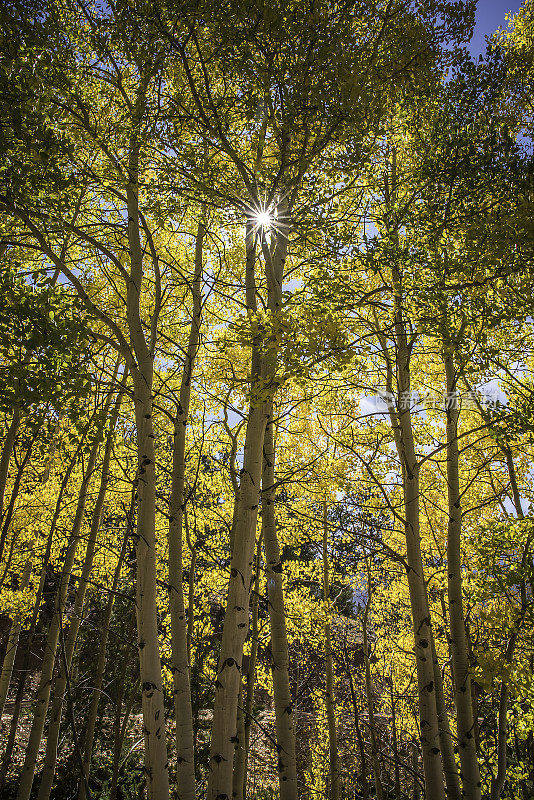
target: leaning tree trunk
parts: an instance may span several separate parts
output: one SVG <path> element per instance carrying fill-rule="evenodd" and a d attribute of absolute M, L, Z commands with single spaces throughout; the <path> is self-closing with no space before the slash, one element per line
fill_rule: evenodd
<path fill-rule="evenodd" d="M 265 554 L 269 616 L 271 636 L 272 670 L 275 713 L 277 761 L 279 784 L 280 800 L 297 800 L 298 796 L 294 720 L 294 712 L 289 679 L 289 656 L 284 601 L 283 570 L 276 527 L 275 504 L 275 445 L 273 431 L 273 405 L 271 401 L 268 405 L 269 420 L 266 428 L 264 440 L 264 459 L 262 485 L 262 526 Z"/>
<path fill-rule="evenodd" d="M 462 583 L 461 541 L 462 519 L 459 472 L 458 425 L 459 413 L 453 357 L 449 347 L 444 343 L 444 362 L 447 394 L 446 411 L 448 512 L 447 562 L 450 633 L 450 640 L 454 678 L 454 697 L 456 710 L 457 738 L 461 769 L 462 795 L 467 800 L 480 800 L 481 794 L 480 774 L 475 742 L 471 683 L 467 642 L 463 610 Z"/>
<path fill-rule="evenodd" d="M 62 508 L 62 500 L 75 465 L 91 424 L 89 421 L 76 449 L 65 470 L 60 486 L 53 516 L 48 534 L 45 552 L 41 568 L 39 583 L 33 606 L 31 620 L 20 673 L 6 747 L 3 757 L 0 778 L 0 793 L 3 789 L 11 762 L 18 729 L 18 721 L 20 716 L 33 645 L 37 627 L 49 561 L 56 530 Z"/>
<path fill-rule="evenodd" d="M 250 585 L 261 473 L 261 462 L 265 419 L 263 404 L 250 410 L 247 426 L 235 542 L 232 556 L 226 613 L 224 623 L 220 657 L 215 685 L 215 698 L 210 761 L 210 789 L 209 796 L 215 800 L 221 796 L 231 797 L 234 748 L 236 732 L 237 706 L 241 675 L 243 647 L 248 627 Z"/>
<path fill-rule="evenodd" d="M 68 673 L 71 667 L 83 613 L 86 593 L 92 570 L 97 541 L 110 475 L 110 463 L 114 432 L 119 413 L 123 395 L 120 391 L 110 418 L 110 426 L 106 441 L 102 467 L 100 484 L 93 512 L 84 561 L 75 597 L 74 607 L 64 644 L 63 657 L 55 683 L 47 739 L 44 763 L 37 800 L 48 800 L 52 788 L 56 765 L 58 744 L 64 699 L 69 679 Z"/>
<path fill-rule="evenodd" d="M 93 473 L 103 428 L 107 417 L 111 395 L 109 395 L 105 405 L 103 419 L 95 435 L 80 489 L 74 520 L 69 538 L 55 603 L 54 614 L 48 632 L 39 685 L 34 706 L 34 714 L 17 796 L 17 800 L 29 800 L 49 702 L 54 669 L 55 659 L 71 575 L 80 538 L 89 484 Z"/>
<path fill-rule="evenodd" d="M 39 434 L 39 422 L 37 422 L 37 429 L 28 445 L 22 462 L 19 464 L 11 492 L 10 500 L 7 508 L 2 518 L 0 538 L 0 562 L 2 560 L 12 518 L 14 514 L 22 480 L 27 465 L 30 459 L 34 444 Z M 14 547 L 16 543 L 16 536 L 11 536 L 11 543 L 9 552 L 5 560 L 4 568 L 0 580 L 0 591 L 1 591 L 7 574 L 10 567 L 13 554 Z"/>
<path fill-rule="evenodd" d="M 260 490 L 264 434 L 268 416 L 266 402 L 271 399 L 276 389 L 275 377 L 278 355 L 276 330 L 264 356 L 261 351 L 262 341 L 258 334 L 254 337 L 251 362 L 251 397 L 246 429 L 239 498 L 222 641 L 216 681 L 210 756 L 208 800 L 220 800 L 225 796 L 231 798 L 234 745 L 236 733 L 237 707 L 241 675 L 243 648 L 247 633 L 249 618 L 249 602 Z M 274 326 L 282 303 L 282 281 L 286 255 L 288 226 L 285 217 L 285 205 L 280 204 L 275 247 L 273 253 L 264 242 L 263 249 L 269 293 L 269 306 Z M 253 313 L 257 311 L 256 300 L 255 263 L 256 257 L 253 220 L 248 219 L 246 229 L 246 290 L 247 308 Z"/>
<path fill-rule="evenodd" d="M 205 234 L 204 219 L 206 210 L 202 209 L 195 242 L 195 269 L 191 289 L 193 306 L 188 343 L 182 375 L 178 408 L 174 423 L 174 435 L 172 481 L 169 508 L 169 604 L 171 624 L 171 631 L 173 690 L 176 728 L 177 790 L 180 800 L 195 800 L 196 791 L 193 728 L 188 640 L 188 619 L 185 612 L 183 584 L 183 534 L 186 437 L 190 401 L 192 375 L 199 343 L 202 303 L 203 243 Z"/>

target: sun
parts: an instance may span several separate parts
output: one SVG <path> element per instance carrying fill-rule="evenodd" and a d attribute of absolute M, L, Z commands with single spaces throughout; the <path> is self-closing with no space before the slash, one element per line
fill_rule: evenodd
<path fill-rule="evenodd" d="M 256 213 L 255 218 L 256 224 L 258 228 L 269 229 L 272 223 L 272 219 L 270 215 L 267 211 L 260 211 Z"/>

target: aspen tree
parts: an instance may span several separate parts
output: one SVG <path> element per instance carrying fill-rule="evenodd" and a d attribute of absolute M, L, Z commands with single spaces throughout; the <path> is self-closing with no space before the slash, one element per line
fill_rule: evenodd
<path fill-rule="evenodd" d="M 251 625 L 250 629 L 251 643 L 248 667 L 246 677 L 246 690 L 244 716 L 243 766 L 243 798 L 246 800 L 247 796 L 248 762 L 250 750 L 250 733 L 253 720 L 253 710 L 254 692 L 256 680 L 256 668 L 259 640 L 259 611 L 260 589 L 260 574 L 262 539 L 261 532 L 256 547 L 256 553 L 254 587 L 251 605 Z"/>
<path fill-rule="evenodd" d="M 185 507 L 185 460 L 186 438 L 193 373 L 200 336 L 202 301 L 203 245 L 206 233 L 206 210 L 204 206 L 198 224 L 195 242 L 195 266 L 191 289 L 193 307 L 176 416 L 174 420 L 173 461 L 171 495 L 169 505 L 169 604 L 171 619 L 173 689 L 176 726 L 177 782 L 179 797 L 183 800 L 194 800 L 196 792 L 189 656 L 188 637 L 188 622 L 186 618 L 183 588 L 183 522 Z M 194 614 L 190 602 L 189 615 Z"/>
<path fill-rule="evenodd" d="M 364 739 L 362 729 L 360 722 L 360 714 L 354 681 L 348 658 L 347 648 L 345 646 L 344 651 L 344 665 L 349 683 L 350 694 L 354 719 L 354 723 L 360 759 L 360 786 L 363 800 L 368 800 L 369 792 L 367 766 L 367 758 Z"/>
<path fill-rule="evenodd" d="M 68 630 L 63 643 L 63 662 L 60 666 L 60 671 L 54 683 L 52 704 L 48 729 L 44 763 L 39 787 L 38 800 L 48 800 L 52 788 L 56 764 L 59 735 L 65 692 L 67 688 L 68 674 L 70 670 L 80 626 L 83 618 L 85 598 L 92 571 L 97 542 L 110 476 L 110 464 L 113 439 L 123 397 L 123 390 L 119 392 L 110 416 L 108 433 L 105 444 L 99 489 L 94 506 L 89 534 L 81 574 L 78 581 L 73 611 Z M 118 361 L 114 376 L 116 376 L 119 365 Z"/>
<path fill-rule="evenodd" d="M 499 694 L 497 716 L 497 770 L 491 780 L 491 800 L 499 800 L 506 781 L 508 736 L 508 708 L 510 696 L 509 688 L 506 680 L 502 678 Z M 504 456 L 510 484 L 510 494 L 517 518 L 522 521 L 525 517 L 517 477 L 511 445 L 505 436 L 500 435 L 496 438 L 498 446 Z M 516 624 L 507 643 L 505 653 L 505 663 L 511 664 L 516 646 L 520 627 Z M 487 424 L 491 425 L 491 418 L 480 402 L 466 377 L 462 373 L 462 379 L 471 397 L 473 397 L 481 417 Z M 521 582 L 521 601 L 522 611 L 521 620 L 526 608 L 527 602 L 524 581 Z M 529 548 L 527 546 L 523 554 L 523 564 L 527 561 Z M 455 374 L 456 382 L 459 378 Z"/>
<path fill-rule="evenodd" d="M 273 408 L 271 403 L 270 413 L 264 437 L 264 462 L 262 480 L 262 529 L 265 554 L 267 589 L 271 638 L 273 691 L 274 699 L 280 800 L 295 800 L 298 796 L 294 720 L 294 705 L 291 695 L 289 677 L 289 652 L 285 619 L 283 573 L 283 568 L 276 527 L 275 472 L 275 446 Z"/>
<path fill-rule="evenodd" d="M 411 412 L 411 384 L 410 361 L 413 344 L 408 333 L 408 321 L 405 316 L 402 266 L 394 259 L 391 265 L 392 293 L 392 330 L 395 346 L 395 363 L 391 366 L 383 335 L 381 339 L 381 346 L 388 364 L 388 378 L 400 401 L 396 409 L 391 398 L 387 405 L 394 435 L 395 444 L 401 467 L 402 485 L 404 504 L 404 529 L 406 544 L 406 558 L 413 628 L 414 644 L 418 682 L 418 699 L 420 715 L 420 725 L 426 796 L 438 800 L 444 800 L 445 796 L 440 745 L 440 734 L 436 701 L 431 622 L 423 564 L 420 529 L 420 467 L 415 449 Z M 398 197 L 396 152 L 393 147 L 390 167 L 385 177 L 387 206 L 395 205 Z M 387 232 L 398 245 L 398 234 L 394 221 Z"/>
<path fill-rule="evenodd" d="M 106 650 L 114 602 L 119 583 L 128 541 L 131 535 L 135 498 L 136 493 L 132 492 L 132 501 L 126 515 L 126 521 L 124 538 L 114 574 L 111 589 L 101 624 L 101 632 L 97 648 L 98 656 L 94 680 L 94 686 L 86 721 L 83 750 L 83 769 L 85 780 L 89 780 L 92 753 L 97 721 L 98 710 L 102 694 L 102 688 L 107 654 Z M 78 795 L 78 800 L 86 800 L 85 781 L 81 780 Z"/>
<path fill-rule="evenodd" d="M 447 558 L 448 590 L 448 604 L 450 623 L 450 641 L 453 658 L 454 684 L 457 728 L 457 737 L 461 768 L 462 794 L 470 800 L 479 800 L 481 793 L 480 775 L 475 741 L 471 681 L 463 607 L 461 563 L 461 540 L 462 518 L 459 472 L 458 422 L 459 412 L 457 389 L 457 375 L 450 341 L 445 341 L 443 356 L 446 384 L 446 411 L 448 518 Z"/>
<path fill-rule="evenodd" d="M 369 728 L 371 743 L 371 757 L 376 796 L 378 800 L 382 800 L 384 796 L 380 770 L 379 754 L 378 747 L 377 732 L 375 720 L 373 690 L 369 651 L 368 625 L 369 615 L 372 605 L 372 592 L 371 569 L 369 562 L 367 565 L 367 596 L 362 619 L 364 663 L 365 667 L 365 684 L 369 723 Z"/>
<path fill-rule="evenodd" d="M 68 463 L 61 482 L 47 538 L 46 546 L 37 589 L 33 607 L 27 642 L 22 663 L 22 668 L 18 683 L 8 738 L 2 761 L 0 780 L 0 789 L 3 787 L 11 761 L 24 694 L 25 687 L 28 675 L 30 658 L 38 623 L 39 614 L 50 556 L 58 522 L 61 514 L 63 498 L 73 470 L 93 421 L 90 421 L 86 426 L 74 453 Z"/>
<path fill-rule="evenodd" d="M 0 719 L 3 713 L 13 670 L 21 628 L 21 623 L 14 620 L 10 628 L 4 657 L 0 675 Z M 21 589 L 26 589 L 30 581 L 32 569 L 32 559 L 33 547 L 30 547 L 21 580 Z"/>
<path fill-rule="evenodd" d="M 41 743 L 50 696 L 55 660 L 67 597 L 69 583 L 79 543 L 89 485 L 92 479 L 98 451 L 111 400 L 111 394 L 108 394 L 94 437 L 78 496 L 76 511 L 68 539 L 66 552 L 55 600 L 54 613 L 47 636 L 45 653 L 34 708 L 34 714 L 17 796 L 17 800 L 29 800 L 33 782 L 39 749 Z"/>
<path fill-rule="evenodd" d="M 149 800 L 166 800 L 169 796 L 169 780 L 162 679 L 157 620 L 155 511 L 156 507 L 155 485 L 156 475 L 153 417 L 153 361 L 156 342 L 154 332 L 149 343 L 145 337 L 140 311 L 144 255 L 140 229 L 139 188 L 140 129 L 146 112 L 147 99 L 146 94 L 151 74 L 142 75 L 138 86 L 133 110 L 128 151 L 128 180 L 126 186 L 130 272 L 127 283 L 127 320 L 136 363 L 130 363 L 133 382 L 138 454 L 138 496 L 136 544 L 137 569 L 136 606 L 145 742 L 145 767 Z M 158 297 L 152 317 L 152 331 L 156 332 L 160 306 Z"/>
<path fill-rule="evenodd" d="M 341 792 L 339 762 L 338 755 L 337 728 L 335 710 L 333 655 L 333 648 L 331 624 L 330 589 L 328 545 L 328 505 L 325 499 L 322 504 L 323 518 L 322 557 L 323 575 L 323 596 L 326 618 L 324 629 L 325 665 L 326 663 L 325 678 L 326 683 L 325 690 L 325 700 L 328 731 L 329 753 L 329 774 L 330 778 L 329 791 L 330 800 L 339 800 Z"/>
<path fill-rule="evenodd" d="M 9 424 L 3 444 L 0 459 L 0 523 L 3 523 L 4 511 L 4 501 L 10 463 L 21 419 L 19 404 L 14 407 L 10 424 Z"/>
<path fill-rule="evenodd" d="M 276 363 L 276 349 L 271 349 L 269 356 L 262 356 L 260 340 L 253 343 L 251 363 L 251 401 L 246 428 L 243 461 L 240 477 L 239 497 L 227 603 L 216 684 L 210 763 L 210 797 L 216 798 L 222 795 L 231 796 L 234 742 L 243 647 L 248 628 L 250 590 L 262 464 L 264 432 L 269 416 L 269 409 L 261 397 L 266 390 L 272 393 Z M 276 235 L 276 243 L 269 264 L 272 274 L 272 291 L 276 294 L 270 309 L 280 308 L 282 280 L 287 244 L 288 226 L 279 214 L 282 233 Z M 254 221 L 248 218 L 246 229 L 246 283 L 247 305 L 252 312 L 257 311 L 255 266 L 256 256 Z"/>

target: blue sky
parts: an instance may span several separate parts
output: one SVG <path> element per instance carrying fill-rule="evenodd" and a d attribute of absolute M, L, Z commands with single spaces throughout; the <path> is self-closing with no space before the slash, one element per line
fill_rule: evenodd
<path fill-rule="evenodd" d="M 485 36 L 490 35 L 500 26 L 506 25 L 505 16 L 508 12 L 516 13 L 521 4 L 518 0 L 478 0 L 476 19 L 476 23 L 473 37 L 470 44 L 471 53 L 474 55 L 485 52 L 486 47 L 485 42 Z"/>

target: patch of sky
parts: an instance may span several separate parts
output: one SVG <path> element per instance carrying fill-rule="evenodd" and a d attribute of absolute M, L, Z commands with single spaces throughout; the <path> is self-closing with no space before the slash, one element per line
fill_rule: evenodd
<path fill-rule="evenodd" d="M 486 52 L 487 41 L 487 37 L 491 36 L 499 27 L 505 28 L 508 24 L 506 18 L 508 14 L 516 14 L 522 4 L 516 0 L 479 0 L 477 7 L 474 31 L 468 46 L 471 55 L 475 57 Z"/>

